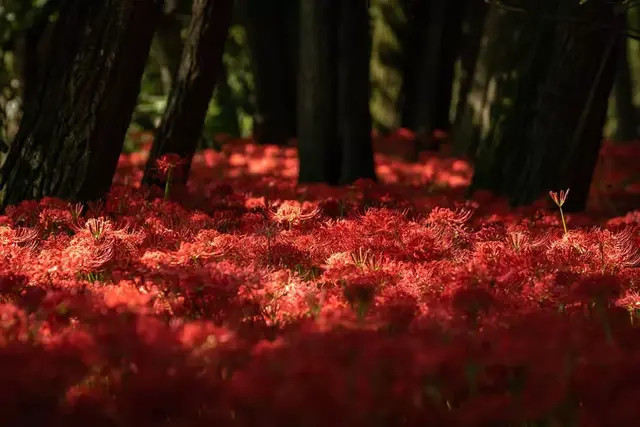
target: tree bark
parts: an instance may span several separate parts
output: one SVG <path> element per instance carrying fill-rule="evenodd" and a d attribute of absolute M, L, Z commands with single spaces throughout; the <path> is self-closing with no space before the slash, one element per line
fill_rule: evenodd
<path fill-rule="evenodd" d="M 480 48 L 472 77 L 464 105 L 459 107 L 454 134 L 454 144 L 458 152 L 469 155 L 476 159 L 477 183 L 478 187 L 491 186 L 487 181 L 494 181 L 493 173 L 497 170 L 496 152 L 501 150 L 503 138 L 514 137 L 513 133 L 522 131 L 522 121 L 526 121 L 531 113 L 530 109 L 532 99 L 545 74 L 548 64 L 546 50 L 552 39 L 555 26 L 539 17 L 540 12 L 551 14 L 555 13 L 553 0 L 545 2 L 529 3 L 536 12 L 519 13 L 506 10 L 499 6 L 492 5 L 487 12 Z"/>
<path fill-rule="evenodd" d="M 614 3 L 606 0 L 593 0 L 583 5 L 576 18 L 589 22 L 602 23 L 602 27 L 595 26 L 591 28 L 580 23 L 560 24 L 552 54 L 552 65 L 538 103 L 538 112 L 531 128 L 528 158 L 519 167 L 516 163 L 511 170 L 518 173 L 513 181 L 514 185 L 508 188 L 508 196 L 515 204 L 530 203 L 549 189 L 571 188 L 571 194 L 565 205 L 566 211 L 579 211 L 586 207 L 591 182 L 601 145 L 603 128 L 606 118 L 609 97 L 615 76 L 622 16 L 616 14 Z"/>
<path fill-rule="evenodd" d="M 475 160 L 475 171 L 471 189 L 485 188 L 503 194 L 513 177 L 508 176 L 511 172 L 510 165 L 527 154 L 519 148 L 523 143 L 528 128 L 536 113 L 536 100 L 549 68 L 549 46 L 553 44 L 556 27 L 555 23 L 541 18 L 540 13 L 551 15 L 557 14 L 557 5 L 554 0 L 541 3 L 529 3 L 530 8 L 524 13 L 513 12 L 494 5 L 487 23 L 487 43 L 484 47 L 476 75 L 475 86 L 470 94 L 467 109 L 466 128 L 456 136 L 468 138 Z"/>
<path fill-rule="evenodd" d="M 449 117 L 451 103 L 454 66 L 459 52 L 458 48 L 462 29 L 462 11 L 465 7 L 465 1 L 453 2 L 445 0 L 435 0 L 428 2 L 413 0 L 410 4 L 410 28 L 408 32 L 404 86 L 403 126 L 415 131 L 418 141 L 418 148 L 437 149 L 439 144 L 432 138 L 433 131 L 437 129 L 447 130 L 450 126 Z"/>
<path fill-rule="evenodd" d="M 186 160 L 185 170 L 174 180 L 186 182 L 191 162 L 201 136 L 207 110 L 217 80 L 222 70 L 222 58 L 233 6 L 233 0 L 194 0 L 192 16 L 177 78 L 171 92 L 161 124 L 156 133 L 150 156 L 147 163 L 143 183 L 163 185 L 155 173 L 155 162 L 161 156 L 170 153 L 177 154 Z"/>
<path fill-rule="evenodd" d="M 97 0 L 89 2 L 82 0 L 67 0 L 61 5 L 55 25 L 47 58 L 41 69 L 42 77 L 35 95 L 29 98 L 18 134 L 12 144 L 6 160 L 0 171 L 0 206 L 4 207 L 25 200 L 51 196 L 74 200 L 90 200 L 102 197 L 109 189 L 139 90 L 141 78 L 161 4 L 160 0 Z"/>
<path fill-rule="evenodd" d="M 262 0 L 247 0 L 247 26 L 252 55 L 256 92 L 257 113 L 254 119 L 254 138 L 261 143 L 285 144 L 289 139 L 296 136 L 296 78 L 298 62 L 297 57 L 297 36 L 299 0 L 277 0 L 269 2 Z"/>
<path fill-rule="evenodd" d="M 462 24 L 465 10 L 470 0 L 453 1 L 446 2 L 444 19 L 445 19 L 444 27 L 442 31 L 442 41 L 440 47 L 440 63 L 436 85 L 435 98 L 435 104 L 433 111 L 432 128 L 447 131 L 451 128 L 451 111 L 455 70 L 455 65 L 461 51 L 462 31 Z"/>
<path fill-rule="evenodd" d="M 571 194 L 565 205 L 567 211 L 583 209 L 586 205 L 591 179 L 599 151 L 610 92 L 615 74 L 616 54 L 621 25 L 620 16 L 615 14 L 613 3 L 603 0 L 593 0 L 577 7 L 574 0 L 565 0 L 554 5 L 558 9 L 553 13 L 561 18 L 537 24 L 538 29 L 537 58 L 531 65 L 539 64 L 517 79 L 516 93 L 494 122 L 491 136 L 482 141 L 478 151 L 473 188 L 485 188 L 507 196 L 514 205 L 531 203 L 547 191 L 571 188 Z M 551 22 L 555 22 L 550 41 L 540 33 Z M 548 57 L 548 65 L 542 60 Z M 498 87 L 503 86 L 509 82 L 503 82 Z"/>
<path fill-rule="evenodd" d="M 339 0 L 325 0 L 321 1 L 302 1 L 300 5 L 300 65 L 298 91 L 299 181 L 303 183 L 324 182 L 330 184 L 338 184 L 340 179 L 340 168 L 341 145 L 337 135 L 336 93 L 337 81 L 337 33 L 334 26 L 338 16 Z"/>
<path fill-rule="evenodd" d="M 301 1 L 300 77 L 298 89 L 299 125 L 299 160 L 300 168 L 299 179 L 300 183 L 323 182 L 330 184 L 350 183 L 359 178 L 375 178 L 371 137 L 371 116 L 369 110 L 369 90 L 370 28 L 367 0 L 346 1 L 340 0 Z"/>
<path fill-rule="evenodd" d="M 375 179 L 372 143 L 371 139 L 372 121 L 369 107 L 370 97 L 370 68 L 371 34 L 368 6 L 366 1 L 341 1 L 340 6 L 340 18 L 338 32 L 338 86 L 337 90 L 338 102 L 338 137 L 342 145 L 340 182 L 344 184 L 351 183 L 360 178 Z"/>

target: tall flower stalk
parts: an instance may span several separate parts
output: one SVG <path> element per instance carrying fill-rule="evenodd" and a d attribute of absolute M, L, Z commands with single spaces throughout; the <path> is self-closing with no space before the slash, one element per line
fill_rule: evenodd
<path fill-rule="evenodd" d="M 159 177 L 164 180 L 165 183 L 164 196 L 165 201 L 169 200 L 172 180 L 180 170 L 175 169 L 182 166 L 187 163 L 177 154 L 170 153 L 162 156 L 156 161 L 156 167 Z"/>
<path fill-rule="evenodd" d="M 569 189 L 565 190 L 567 191 L 562 190 L 558 193 L 550 190 L 549 194 L 555 204 L 559 207 L 561 219 L 565 235 L 569 234 L 568 233 L 567 227 L 564 215 L 562 206 L 563 206 L 566 200 L 569 193 Z"/>

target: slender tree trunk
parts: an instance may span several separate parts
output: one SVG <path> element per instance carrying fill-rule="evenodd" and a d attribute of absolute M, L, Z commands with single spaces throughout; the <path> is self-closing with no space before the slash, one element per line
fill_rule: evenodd
<path fill-rule="evenodd" d="M 553 44 L 556 24 L 540 17 L 541 13 L 556 15 L 556 0 L 550 0 L 535 7 L 535 12 L 518 13 L 496 7 L 492 12 L 497 14 L 488 20 L 488 44 L 483 47 L 486 63 L 479 65 L 476 86 L 470 94 L 468 112 L 472 114 L 471 122 L 465 123 L 469 128 L 466 137 L 470 138 L 471 147 L 475 147 L 475 172 L 471 190 L 482 188 L 501 193 L 514 177 L 510 177 L 510 165 L 529 154 L 519 148 L 526 135 L 526 131 L 536 113 L 536 100 L 549 68 L 549 46 Z M 478 86 L 484 84 L 484 89 Z"/>
<path fill-rule="evenodd" d="M 566 211 L 584 209 L 587 200 L 591 179 L 600 147 L 609 94 L 611 90 L 615 73 L 618 40 L 621 22 L 614 14 L 614 4 L 605 0 L 593 0 L 579 6 L 572 0 L 564 0 L 549 6 L 557 9 L 553 14 L 560 18 L 537 24 L 536 48 L 528 50 L 537 53 L 529 68 L 519 68 L 520 77 L 516 82 L 515 95 L 500 110 L 500 115 L 494 118 L 490 137 L 483 140 L 479 146 L 473 188 L 486 188 L 508 197 L 512 203 L 518 205 L 532 202 L 549 190 L 571 188 L 571 194 L 565 205 Z M 554 31 L 545 30 L 546 25 L 553 25 Z M 497 87 L 504 87 L 509 81 L 503 81 Z M 544 34 L 553 35 L 550 39 Z"/>
<path fill-rule="evenodd" d="M 342 144 L 340 183 L 350 183 L 360 178 L 375 179 L 372 143 L 371 137 L 372 123 L 369 107 L 370 97 L 370 59 L 371 39 L 370 20 L 367 1 L 341 1 L 340 6 L 340 18 L 338 32 L 339 59 L 338 64 L 338 137 Z"/>
<path fill-rule="evenodd" d="M 416 133 L 419 142 L 418 148 L 438 149 L 438 144 L 432 137 L 433 131 L 437 129 L 448 130 L 450 126 L 449 119 L 454 71 L 462 29 L 462 14 L 466 1 L 451 2 L 446 0 L 434 0 L 429 2 L 414 1 L 409 9 L 411 18 L 410 23 L 411 28 L 408 33 L 404 92 L 405 100 L 403 125 Z"/>
<path fill-rule="evenodd" d="M 638 122 L 638 111 L 633 102 L 633 95 L 634 87 L 628 57 L 628 41 L 626 37 L 620 37 L 619 60 L 614 87 L 616 125 L 615 140 L 626 142 L 635 140 L 639 138 L 640 126 Z"/>
<path fill-rule="evenodd" d="M 420 72 L 415 92 L 417 99 L 415 106 L 413 121 L 413 128 L 416 132 L 420 146 L 424 148 L 436 148 L 432 140 L 432 135 L 434 128 L 434 118 L 436 109 L 437 87 L 442 65 L 441 49 L 445 25 L 445 13 L 447 0 L 431 0 L 429 5 L 427 26 L 422 35 L 425 39 L 422 43 L 422 51 L 419 56 L 419 68 Z"/>
<path fill-rule="evenodd" d="M 552 65 L 538 103 L 538 111 L 530 131 L 527 160 L 520 165 L 514 164 L 511 170 L 514 174 L 513 185 L 509 187 L 507 195 L 516 204 L 529 203 L 549 189 L 571 188 L 571 193 L 565 205 L 567 212 L 585 209 L 592 178 L 601 145 L 603 128 L 606 118 L 609 97 L 613 85 L 618 57 L 620 30 L 623 24 L 621 15 L 616 15 L 614 4 L 606 0 L 594 0 L 585 4 L 576 16 L 578 20 L 603 24 L 603 28 L 595 26 L 591 28 L 579 23 L 560 24 L 552 52 Z M 564 15 L 569 15 L 568 6 Z"/>
<path fill-rule="evenodd" d="M 256 140 L 262 143 L 270 143 L 283 144 L 296 135 L 296 98 L 297 38 L 295 32 L 298 22 L 298 14 L 299 0 L 276 0 L 271 2 L 262 0 L 247 0 L 247 25 L 252 56 L 256 88 L 256 98 L 258 110 L 255 119 L 254 132 Z"/>
<path fill-rule="evenodd" d="M 186 182 L 192 158 L 197 148 L 202 132 L 204 121 L 217 79 L 221 73 L 223 53 L 233 6 L 233 0 L 194 0 L 192 16 L 177 78 L 171 92 L 161 124 L 156 134 L 149 159 L 147 163 L 143 182 L 161 184 L 155 175 L 155 161 L 164 154 L 172 153 L 177 154 L 187 161 L 186 170 L 176 180 Z"/>
<path fill-rule="evenodd" d="M 541 18 L 545 14 L 551 16 L 556 13 L 557 4 L 555 0 L 527 3 L 532 11 L 523 13 L 506 10 L 499 6 L 491 6 L 487 17 L 481 46 L 466 104 L 458 118 L 454 134 L 457 151 L 470 155 L 476 159 L 475 169 L 474 188 L 498 188 L 505 178 L 500 169 L 505 167 L 504 158 L 505 143 L 520 140 L 525 129 L 534 113 L 533 108 L 535 98 L 548 70 L 548 47 L 553 40 L 555 25 L 553 21 Z"/>
<path fill-rule="evenodd" d="M 440 65 L 436 84 L 435 101 L 433 116 L 433 128 L 448 131 L 451 126 L 451 109 L 453 102 L 453 88 L 455 72 L 455 65 L 461 51 L 461 45 L 463 33 L 462 24 L 465 10 L 470 0 L 460 0 L 455 2 L 447 1 L 445 9 L 445 22 L 442 35 L 442 40 L 440 48 Z"/>
<path fill-rule="evenodd" d="M 302 1 L 300 5 L 300 65 L 298 90 L 299 178 L 300 183 L 324 182 L 331 184 L 338 184 L 340 179 L 341 159 L 341 147 L 337 132 L 336 96 L 337 80 L 337 34 L 335 28 L 340 0 L 324 0 L 322 1 Z"/>
<path fill-rule="evenodd" d="M 301 1 L 301 30 L 299 96 L 299 156 L 300 168 L 299 181 L 303 183 L 322 182 L 330 184 L 349 183 L 359 178 L 375 178 L 371 137 L 371 118 L 369 110 L 369 88 L 370 26 L 367 0 L 356 0 L 347 2 L 340 0 Z"/>
<path fill-rule="evenodd" d="M 89 2 L 82 0 L 67 0 L 62 4 L 53 32 L 49 54 L 42 68 L 42 79 L 34 96 L 29 98 L 18 134 L 12 144 L 6 160 L 0 172 L 0 203 L 2 207 L 25 200 L 51 196 L 74 200 L 91 200 L 103 196 L 109 189 L 135 103 L 161 2 L 157 0 L 97 0 Z"/>
<path fill-rule="evenodd" d="M 441 57 L 441 48 L 445 23 L 446 0 L 434 0 L 429 2 L 414 1 L 410 9 L 410 29 L 408 33 L 404 92 L 405 100 L 403 116 L 403 125 L 408 128 L 414 130 L 423 143 L 430 137 L 433 129 L 433 114 L 435 106 L 435 96 Z"/>

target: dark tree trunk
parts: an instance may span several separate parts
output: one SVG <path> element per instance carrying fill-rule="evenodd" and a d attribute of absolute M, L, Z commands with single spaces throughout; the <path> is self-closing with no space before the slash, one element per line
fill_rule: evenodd
<path fill-rule="evenodd" d="M 155 161 L 164 154 L 175 153 L 187 161 L 186 169 L 179 179 L 186 183 L 191 162 L 201 137 L 204 121 L 217 79 L 221 73 L 222 65 L 222 58 L 233 6 L 233 0 L 194 0 L 192 16 L 178 74 L 173 88 L 160 126 L 156 134 L 149 159 L 147 163 L 143 182 L 148 183 L 163 184 L 155 178 Z"/>
<path fill-rule="evenodd" d="M 455 62 L 458 56 L 458 50 L 462 29 L 462 14 L 466 1 L 451 2 L 446 0 L 435 0 L 427 2 L 413 0 L 409 9 L 409 22 L 410 28 L 407 34 L 407 50 L 406 54 L 403 120 L 403 125 L 416 133 L 420 148 L 437 149 L 439 144 L 431 137 L 435 129 L 448 130 L 450 126 L 449 114 L 450 112 Z"/>
<path fill-rule="evenodd" d="M 370 27 L 367 0 L 345 2 L 340 0 L 301 1 L 300 73 L 298 102 L 300 183 L 323 182 L 331 184 L 349 183 L 359 178 L 375 178 L 371 137 L 371 118 L 369 110 L 369 85 Z"/>
<path fill-rule="evenodd" d="M 455 65 L 460 53 L 463 33 L 462 23 L 466 7 L 469 2 L 474 0 L 446 1 L 445 14 L 445 22 L 442 34 L 442 40 L 440 48 L 440 63 L 436 85 L 435 98 L 435 105 L 433 111 L 433 129 L 438 129 L 448 131 L 451 126 L 451 120 L 450 116 L 452 103 L 454 77 L 455 73 Z"/>
<path fill-rule="evenodd" d="M 366 1 L 340 1 L 340 18 L 338 32 L 338 43 L 339 49 L 338 58 L 338 137 L 342 145 L 340 182 L 344 184 L 353 182 L 359 178 L 375 179 L 372 143 L 371 138 L 372 122 L 369 108 L 370 96 L 370 66 L 371 36 L 369 12 Z"/>
<path fill-rule="evenodd" d="M 602 130 L 606 116 L 609 95 L 613 84 L 617 59 L 617 49 L 621 20 L 614 13 L 614 4 L 606 0 L 593 0 L 577 7 L 573 0 L 566 0 L 558 4 L 558 18 L 552 42 L 543 44 L 544 55 L 550 59 L 546 72 L 525 75 L 522 80 L 532 87 L 542 83 L 539 88 L 515 99 L 516 108 L 510 109 L 503 119 L 511 125 L 503 128 L 487 145 L 478 162 L 481 166 L 474 177 L 474 186 L 490 189 L 507 196 L 514 205 L 531 203 L 549 190 L 571 188 L 571 193 L 565 206 L 568 211 L 580 210 L 585 207 L 602 137 Z"/>
<path fill-rule="evenodd" d="M 103 1 L 65 0 L 61 7 L 53 31 L 50 50 L 42 69 L 42 79 L 38 84 L 36 93 L 25 106 L 23 120 L 0 173 L 1 207 L 24 200 L 52 196 L 74 200 L 88 200 L 100 198 L 110 187 L 124 139 L 135 104 L 161 1 L 157 0 L 129 0 Z"/>
<path fill-rule="evenodd" d="M 300 65 L 298 91 L 299 179 L 301 183 L 323 182 L 331 184 L 339 184 L 341 167 L 340 157 L 341 147 L 337 135 L 336 93 L 337 81 L 337 33 L 334 27 L 338 16 L 339 0 L 325 0 L 321 1 L 301 1 L 300 6 Z"/>
<path fill-rule="evenodd" d="M 466 0 L 463 15 L 460 57 L 460 63 L 461 71 L 458 81 L 458 92 L 455 100 L 456 104 L 455 110 L 454 127 L 457 127 L 459 122 L 463 116 L 467 103 L 468 96 L 471 89 L 476 69 L 476 65 L 481 46 L 482 36 L 488 8 L 487 3 L 473 0 Z"/>
<path fill-rule="evenodd" d="M 501 172 L 504 162 L 504 142 L 519 141 L 534 112 L 532 107 L 539 88 L 545 78 L 548 67 L 548 46 L 553 40 L 555 25 L 552 21 L 542 19 L 541 14 L 554 15 L 557 7 L 554 0 L 527 3 L 536 11 L 523 13 L 508 11 L 499 6 L 491 6 L 486 19 L 479 53 L 465 105 L 460 110 L 454 132 L 456 151 L 472 156 L 476 160 L 474 186 L 478 188 L 498 188 L 505 178 Z"/>
<path fill-rule="evenodd" d="M 417 57 L 418 63 L 417 69 L 419 73 L 414 93 L 416 97 L 413 110 L 414 116 L 409 118 L 416 133 L 420 148 L 436 149 L 436 145 L 432 139 L 432 133 L 434 129 L 434 117 L 436 109 L 436 98 L 438 79 L 441 69 L 441 48 L 443 41 L 443 34 L 445 26 L 445 12 L 447 0 L 431 0 L 429 4 L 427 24 L 421 34 L 423 38 L 420 50 Z"/>
<path fill-rule="evenodd" d="M 413 0 L 408 5 L 409 25 L 406 42 L 404 89 L 403 126 L 415 131 L 420 139 L 424 139 L 430 135 L 432 128 L 433 110 L 435 103 L 435 95 L 444 26 L 446 2 L 445 0 L 436 0 L 428 2 Z"/>
<path fill-rule="evenodd" d="M 509 189 L 508 195 L 514 203 L 529 203 L 549 189 L 571 188 L 571 193 L 565 205 L 567 211 L 583 210 L 586 206 L 591 182 L 601 144 L 609 97 L 614 82 L 618 53 L 618 39 L 622 25 L 621 16 L 615 16 L 614 4 L 606 0 L 593 0 L 583 6 L 578 18 L 590 22 L 603 22 L 604 28 L 589 28 L 582 24 L 560 24 L 553 52 L 552 65 L 538 103 L 538 113 L 532 125 L 528 160 L 521 166 L 513 168 L 515 185 Z"/>
<path fill-rule="evenodd" d="M 633 93 L 634 87 L 628 57 L 628 42 L 626 37 L 620 37 L 619 60 L 614 87 L 616 127 L 616 131 L 614 137 L 615 141 L 622 141 L 626 142 L 638 139 L 640 128 L 638 121 L 639 118 L 638 111 L 633 102 Z"/>
<path fill-rule="evenodd" d="M 556 14 L 555 0 L 551 0 L 541 5 L 547 7 L 544 11 L 539 8 L 534 12 L 519 13 L 505 10 L 499 7 L 493 7 L 487 23 L 487 45 L 483 46 L 482 56 L 479 63 L 473 88 L 470 92 L 465 131 L 458 134 L 469 138 L 475 159 L 475 172 L 472 185 L 473 190 L 480 188 L 489 189 L 501 194 L 514 178 L 509 176 L 512 164 L 529 154 L 520 148 L 526 136 L 526 132 L 536 114 L 536 101 L 549 69 L 549 47 L 554 42 L 555 24 L 539 18 L 539 13 Z"/>
<path fill-rule="evenodd" d="M 246 11 L 248 33 L 254 71 L 256 90 L 257 113 L 254 119 L 254 138 L 261 143 L 285 144 L 287 140 L 296 136 L 296 78 L 298 62 L 297 55 L 298 48 L 297 43 L 299 0 L 278 0 L 274 1 L 254 0 L 247 0 Z"/>

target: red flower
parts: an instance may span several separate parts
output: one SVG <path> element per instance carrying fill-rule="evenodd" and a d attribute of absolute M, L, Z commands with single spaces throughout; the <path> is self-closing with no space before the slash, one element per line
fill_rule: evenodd
<path fill-rule="evenodd" d="M 567 197 L 569 193 L 569 189 L 565 190 L 561 190 L 558 195 L 558 193 L 557 192 L 549 191 L 550 196 L 554 202 L 558 207 L 562 207 L 565 202 Z"/>
<path fill-rule="evenodd" d="M 169 153 L 163 155 L 156 160 L 156 169 L 160 177 L 164 179 L 171 173 L 172 177 L 177 177 L 181 175 L 183 169 L 182 166 L 186 165 L 186 160 L 182 158 L 177 154 L 173 153 Z"/>

